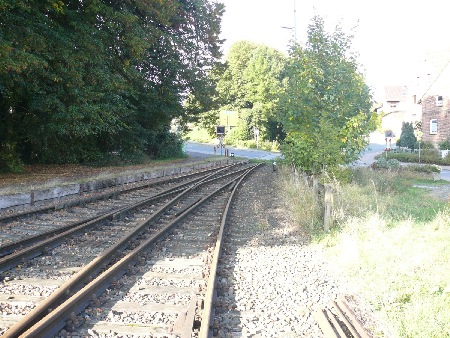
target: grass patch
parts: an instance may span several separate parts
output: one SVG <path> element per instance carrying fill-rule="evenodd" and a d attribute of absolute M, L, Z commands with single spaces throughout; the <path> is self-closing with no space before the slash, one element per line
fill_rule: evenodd
<path fill-rule="evenodd" d="M 194 165 L 194 162 L 185 161 L 185 159 L 174 158 L 176 159 L 153 160 L 149 160 L 142 164 L 136 165 L 109 166 L 101 167 L 92 167 L 80 165 L 39 165 L 25 166 L 25 172 L 20 174 L 0 174 L 0 195 L 14 194 L 34 190 L 41 190 L 63 185 L 81 183 L 94 180 L 101 180 L 142 173 L 150 173 L 164 169 L 168 170 L 186 166 Z M 228 159 L 211 156 L 195 162 L 196 165 L 204 163 Z"/>
<path fill-rule="evenodd" d="M 450 293 L 443 291 L 450 288 L 449 244 L 450 238 L 450 214 L 448 210 L 443 210 L 437 214 L 434 220 L 420 224 L 411 219 L 399 222 L 394 227 L 376 214 L 361 218 L 355 218 L 347 222 L 345 229 L 335 235 L 331 242 L 325 238 L 322 242 L 331 264 L 338 264 L 350 282 L 356 285 L 360 292 L 373 306 L 376 311 L 398 337 L 448 337 L 450 333 Z"/>
<path fill-rule="evenodd" d="M 196 142 L 205 143 L 209 143 L 217 138 L 213 136 L 209 135 L 209 134 L 206 129 L 196 126 L 195 126 L 182 138 L 185 140 L 191 140 Z"/>
<path fill-rule="evenodd" d="M 377 315 L 389 328 L 394 336 L 403 337 L 450 337 L 450 206 L 443 201 L 432 197 L 429 190 L 414 186 L 421 185 L 432 187 L 442 185 L 443 182 L 428 180 L 420 173 L 402 171 L 372 170 L 365 168 L 354 169 L 352 178 L 348 184 L 335 183 L 336 192 L 334 210 L 335 225 L 329 234 L 322 231 L 320 203 L 313 196 L 312 189 L 286 170 L 282 171 L 282 177 L 279 183 L 294 219 L 311 234 L 312 240 L 322 246 L 329 263 L 339 268 L 348 280 L 373 307 Z"/>

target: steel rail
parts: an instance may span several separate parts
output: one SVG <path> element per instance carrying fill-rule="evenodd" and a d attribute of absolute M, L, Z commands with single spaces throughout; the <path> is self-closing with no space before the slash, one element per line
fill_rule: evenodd
<path fill-rule="evenodd" d="M 343 297 L 341 297 L 336 301 L 330 302 L 329 306 L 321 309 L 314 313 L 315 318 L 326 338 L 346 338 L 350 337 L 355 338 L 371 338 L 364 329 L 356 317 L 355 313 L 351 310 Z"/>
<path fill-rule="evenodd" d="M 226 205 L 222 219 L 212 259 L 211 267 L 207 285 L 207 289 L 205 293 L 204 306 L 202 313 L 200 330 L 198 338 L 205 338 L 212 337 L 212 332 L 211 332 L 213 317 L 214 319 L 213 310 L 213 303 L 215 296 L 218 262 L 221 254 L 223 234 L 228 220 L 231 204 L 234 199 L 234 196 L 241 183 L 250 172 L 260 166 L 262 164 L 259 164 L 245 173 L 235 185 Z"/>
<path fill-rule="evenodd" d="M 82 204 L 91 202 L 97 200 L 112 198 L 116 197 L 118 195 L 142 189 L 145 189 L 154 185 L 163 184 L 170 181 L 175 180 L 183 179 L 204 174 L 213 171 L 217 170 L 218 168 L 208 168 L 204 170 L 173 178 L 166 178 L 154 180 L 150 182 L 136 186 L 122 189 L 118 191 L 114 191 L 100 194 L 96 196 L 83 198 L 72 201 L 68 201 L 63 203 L 55 204 L 49 206 L 45 206 L 31 210 L 14 213 L 13 214 L 0 216 L 0 223 L 22 217 L 54 210 L 57 210 Z M 225 169 L 237 164 L 228 164 L 219 168 L 221 168 Z"/>
<path fill-rule="evenodd" d="M 234 179 L 217 189 L 207 196 L 194 202 L 191 206 L 156 234 L 152 236 L 95 278 L 91 279 L 110 262 L 115 252 L 126 246 L 128 241 L 136 236 L 144 228 L 161 214 L 185 195 L 198 187 L 201 183 L 187 189 L 158 210 L 112 247 L 108 249 L 59 287 L 55 292 L 40 303 L 24 317 L 6 331 L 2 338 L 23 337 L 45 337 L 57 332 L 64 326 L 64 322 L 73 312 L 77 313 L 86 307 L 93 295 L 98 295 L 108 287 L 106 281 L 110 281 L 113 277 L 117 277 L 121 275 L 118 270 L 135 259 L 140 252 L 163 235 L 176 224 L 186 217 L 193 210 L 237 180 Z M 54 310 L 49 313 L 49 308 Z M 88 280 L 93 280 L 89 284 Z"/>
<path fill-rule="evenodd" d="M 180 184 L 175 187 L 170 188 L 156 195 L 128 206 L 125 206 L 102 215 L 66 225 L 59 230 L 47 232 L 33 237 L 28 238 L 22 241 L 12 243 L 1 249 L 7 252 L 13 252 L 6 256 L 0 258 L 0 272 L 8 270 L 27 260 L 34 258 L 48 251 L 62 243 L 65 239 L 68 236 L 83 232 L 94 227 L 104 220 L 113 219 L 133 210 L 141 207 L 147 204 L 166 197 L 183 190 L 199 184 L 205 184 L 211 182 L 218 173 L 230 169 L 230 167 L 226 167 L 206 176 L 184 183 Z M 245 168 L 224 175 L 223 177 L 235 174 L 245 169 Z M 32 245 L 14 252 L 14 247 L 23 247 L 30 244 Z"/>
<path fill-rule="evenodd" d="M 21 240 L 9 243 L 0 247 L 0 258 L 8 255 L 17 250 L 17 247 L 26 247 L 38 242 L 42 241 L 61 233 L 65 232 L 69 229 L 90 221 L 107 219 L 115 212 L 111 211 L 82 220 L 74 222 L 57 229 L 53 229 L 34 236 L 29 237 Z M 68 204 L 71 206 L 80 205 L 94 201 L 103 199 L 114 198 L 121 194 L 148 188 L 153 185 L 157 185 L 169 182 L 175 180 L 171 178 L 151 182 L 135 187 L 119 190 L 121 191 L 110 192 L 93 197 L 90 197 L 68 203 L 62 203 L 56 206 L 46 207 L 39 209 L 2 217 L 0 217 L 0 222 L 7 220 L 11 220 L 16 218 L 28 216 L 32 214 L 49 211 L 55 209 L 61 209 L 67 207 Z M 235 164 L 223 166 L 219 171 L 219 168 L 215 168 L 193 173 L 176 178 L 176 180 L 190 178 L 213 171 L 216 172 L 229 169 Z M 169 188 L 158 194 L 149 198 L 152 200 L 164 194 L 200 181 L 202 177 L 180 184 L 175 187 Z M 126 210 L 126 206 L 124 206 L 122 210 Z"/>

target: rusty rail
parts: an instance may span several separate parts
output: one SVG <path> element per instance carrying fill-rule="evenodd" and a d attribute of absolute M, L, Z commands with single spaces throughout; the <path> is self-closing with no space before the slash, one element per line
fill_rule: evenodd
<path fill-rule="evenodd" d="M 200 200 L 195 201 L 189 208 L 159 231 L 98 275 L 98 266 L 105 266 L 105 260 L 110 261 L 109 259 L 118 248 L 124 245 L 132 235 L 131 233 L 105 252 L 98 258 L 87 265 L 49 297 L 35 308 L 7 331 L 3 337 L 46 337 L 59 331 L 72 313 L 78 313 L 88 305 L 93 296 L 102 293 L 108 286 L 114 278 L 119 278 L 127 265 L 135 261 L 142 251 L 166 233 L 196 208 L 223 190 L 234 185 L 237 179 L 233 179 Z M 193 186 L 176 197 L 169 202 L 149 218 L 144 221 L 138 228 L 143 228 L 158 215 L 163 213 L 169 205 L 173 205 L 190 190 L 194 190 L 197 186 Z M 93 271 L 97 277 L 80 289 L 80 285 L 93 276 Z M 249 171 L 246 169 L 235 170 L 234 174 Z M 213 180 L 205 178 L 200 184 L 205 184 Z M 193 324 L 189 320 L 188 327 L 192 328 Z M 229 177 L 228 173 L 222 177 Z M 54 310 L 49 312 L 49 308 Z M 73 293 L 67 290 L 75 291 Z"/>
<path fill-rule="evenodd" d="M 314 314 L 314 316 L 326 338 L 372 338 L 364 329 L 356 317 L 354 312 L 350 309 L 343 296 L 336 301 L 332 301 L 327 307 L 321 309 Z"/>

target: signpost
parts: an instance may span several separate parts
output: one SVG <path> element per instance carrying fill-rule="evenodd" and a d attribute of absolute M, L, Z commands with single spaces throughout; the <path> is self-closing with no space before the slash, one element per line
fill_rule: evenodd
<path fill-rule="evenodd" d="M 216 129 L 216 133 L 219 140 L 220 154 L 222 157 L 223 141 L 225 133 L 225 127 L 223 126 L 217 126 Z"/>
<path fill-rule="evenodd" d="M 254 135 L 255 139 L 256 147 L 258 150 L 259 136 L 259 130 L 255 125 L 254 130 Z"/>
<path fill-rule="evenodd" d="M 415 135 L 417 140 L 418 140 L 418 144 L 419 148 L 418 150 L 419 158 L 419 164 L 421 161 L 421 141 L 423 133 L 421 130 L 415 129 L 414 132 Z"/>

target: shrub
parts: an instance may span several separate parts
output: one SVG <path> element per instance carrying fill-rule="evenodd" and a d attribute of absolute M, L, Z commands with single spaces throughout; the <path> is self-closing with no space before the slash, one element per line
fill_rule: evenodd
<path fill-rule="evenodd" d="M 431 173 L 435 172 L 436 173 L 440 173 L 441 169 L 441 168 L 435 165 L 425 164 L 427 165 L 417 165 L 413 164 L 411 165 L 405 166 L 405 169 L 411 171 L 421 172 L 426 173 Z"/>
<path fill-rule="evenodd" d="M 245 124 L 238 124 L 238 126 L 232 129 L 228 132 L 227 132 L 225 137 L 224 140 L 225 144 L 236 145 L 241 140 L 246 140 L 248 137 L 248 133 L 247 128 Z"/>
<path fill-rule="evenodd" d="M 351 168 L 347 167 L 343 167 L 339 166 L 339 167 L 328 168 L 328 170 L 327 174 L 323 179 L 323 181 L 328 183 L 333 181 L 337 181 L 342 184 L 346 184 L 352 181 L 353 177 L 353 171 Z"/>
<path fill-rule="evenodd" d="M 149 134 L 147 149 L 147 155 L 151 157 L 151 158 L 162 159 L 181 157 L 184 157 L 185 155 L 183 148 L 184 143 L 179 134 L 173 133 L 168 130 L 163 130 L 158 133 Z"/>
<path fill-rule="evenodd" d="M 431 150 L 435 150 L 435 147 L 433 143 L 429 141 L 423 141 L 422 143 L 421 141 L 420 147 L 421 145 L 421 149 L 428 150 L 428 149 Z M 417 145 L 416 149 L 420 148 Z"/>
<path fill-rule="evenodd" d="M 374 164 L 374 168 L 377 169 L 398 169 L 400 166 L 400 162 L 396 159 L 387 159 L 383 157 L 378 157 L 380 158 L 377 158 L 375 163 Z"/>
<path fill-rule="evenodd" d="M 420 153 L 420 162 L 423 163 L 433 164 L 446 165 L 450 164 L 450 157 L 442 159 L 438 150 L 434 149 L 422 149 Z M 388 159 L 396 159 L 401 162 L 419 163 L 419 153 L 392 153 L 392 152 L 387 155 Z M 380 158 L 385 156 L 385 154 L 381 155 L 377 157 Z"/>
<path fill-rule="evenodd" d="M 0 148 L 0 172 L 13 172 L 18 173 L 23 171 L 23 163 L 19 157 L 18 153 L 17 153 L 15 144 L 8 144 Z"/>
<path fill-rule="evenodd" d="M 447 150 L 450 149 L 450 140 L 448 137 L 446 140 L 438 143 L 439 147 L 439 149 L 443 150 Z"/>
<path fill-rule="evenodd" d="M 413 149 L 416 141 L 417 140 L 415 135 L 414 134 L 414 128 L 412 123 L 408 122 L 403 122 L 402 127 L 401 134 L 399 140 L 399 145 L 403 147 L 409 147 L 407 148 Z"/>

